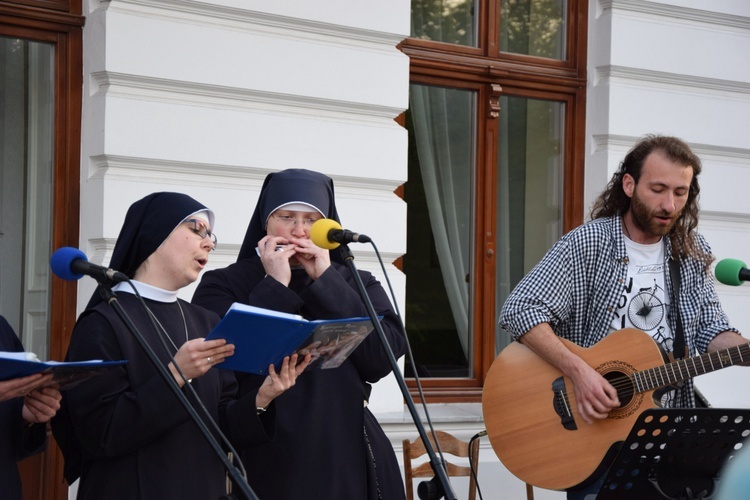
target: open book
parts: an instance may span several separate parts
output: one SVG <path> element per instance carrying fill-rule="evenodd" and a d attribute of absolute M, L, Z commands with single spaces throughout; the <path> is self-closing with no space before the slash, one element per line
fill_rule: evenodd
<path fill-rule="evenodd" d="M 235 346 L 235 354 L 216 366 L 222 368 L 262 375 L 266 375 L 270 364 L 279 367 L 284 357 L 296 352 L 302 356 L 311 353 L 312 360 L 309 368 L 334 368 L 339 366 L 373 329 L 372 321 L 366 317 L 325 320 L 307 320 L 300 316 L 238 303 L 234 303 L 220 322 L 205 339 L 223 338 Z"/>
<path fill-rule="evenodd" d="M 52 383 L 58 385 L 61 390 L 68 389 L 87 379 L 100 373 L 104 370 L 127 363 L 127 360 L 117 361 L 111 361 L 91 360 L 74 362 L 40 361 L 33 352 L 10 352 L 0 351 L 0 381 L 23 377 L 39 373 L 53 373 Z"/>

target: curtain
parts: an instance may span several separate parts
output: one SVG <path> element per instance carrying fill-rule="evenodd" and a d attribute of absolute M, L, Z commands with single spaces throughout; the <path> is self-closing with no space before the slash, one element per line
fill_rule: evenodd
<path fill-rule="evenodd" d="M 461 90 L 417 85 L 411 85 L 411 110 L 417 149 L 429 214 L 431 227 L 444 283 L 458 335 L 464 354 L 468 357 L 470 348 L 469 329 L 469 284 L 471 240 L 471 188 L 473 159 L 475 99 L 473 92 Z"/>

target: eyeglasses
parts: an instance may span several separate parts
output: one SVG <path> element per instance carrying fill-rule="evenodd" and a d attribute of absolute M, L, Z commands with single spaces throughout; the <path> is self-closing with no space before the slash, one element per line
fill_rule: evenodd
<path fill-rule="evenodd" d="M 217 238 L 215 234 L 207 228 L 204 222 L 200 220 L 196 219 L 186 219 L 183 223 L 192 223 L 193 225 L 189 229 L 202 238 L 209 237 L 213 244 L 213 248 L 210 250 L 215 250 L 217 245 Z"/>
<path fill-rule="evenodd" d="M 302 217 L 301 219 L 288 215 L 278 215 L 272 214 L 271 216 L 281 225 L 288 228 L 295 227 L 300 219 L 303 226 L 308 229 L 316 222 L 321 219 L 317 217 Z"/>

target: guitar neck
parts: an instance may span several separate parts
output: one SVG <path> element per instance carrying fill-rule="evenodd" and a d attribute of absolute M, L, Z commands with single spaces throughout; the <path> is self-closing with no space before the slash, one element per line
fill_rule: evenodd
<path fill-rule="evenodd" d="M 632 378 L 637 392 L 644 392 L 679 383 L 694 377 L 739 364 L 750 361 L 750 344 L 745 344 L 718 351 L 704 354 L 698 356 L 673 362 L 653 368 L 633 373 Z"/>

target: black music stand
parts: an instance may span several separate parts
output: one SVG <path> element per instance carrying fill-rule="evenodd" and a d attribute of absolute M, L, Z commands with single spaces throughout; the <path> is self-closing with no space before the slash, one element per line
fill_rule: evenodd
<path fill-rule="evenodd" d="M 691 409 L 648 409 L 640 415 L 612 465 L 596 500 L 664 499 L 675 500 L 709 499 L 713 497 L 722 467 L 738 450 L 750 432 L 750 409 L 695 408 Z"/>

